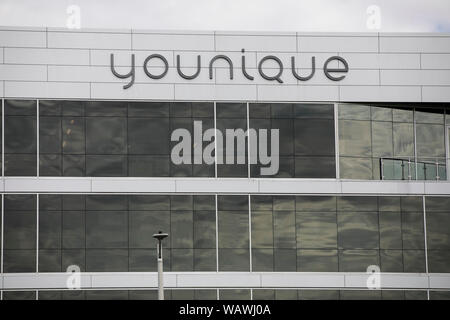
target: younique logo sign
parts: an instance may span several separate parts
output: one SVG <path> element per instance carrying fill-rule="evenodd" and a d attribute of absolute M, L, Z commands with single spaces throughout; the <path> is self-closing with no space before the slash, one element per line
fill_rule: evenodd
<path fill-rule="evenodd" d="M 280 58 L 275 55 L 266 55 L 258 61 L 257 70 L 259 76 L 268 81 L 273 81 L 281 84 L 283 83 L 285 68 Z M 151 79 L 162 79 L 169 73 L 169 64 L 167 60 L 163 55 L 157 53 L 147 56 L 140 68 Z M 324 63 L 322 67 L 325 75 L 330 81 L 340 81 L 344 79 L 349 69 L 348 63 L 344 58 L 337 56 L 330 56 Z M 114 61 L 114 54 L 110 53 L 110 68 L 113 75 L 120 79 L 127 79 L 128 83 L 123 86 L 124 89 L 128 89 L 134 84 L 135 80 L 136 72 L 135 54 L 131 54 L 130 61 L 131 68 L 128 73 L 119 73 L 116 69 Z M 297 80 L 306 82 L 314 77 L 316 70 L 316 56 L 311 56 L 311 66 L 300 66 L 309 70 L 309 74 L 301 74 L 297 71 L 296 60 L 295 56 L 291 56 L 289 70 Z M 200 75 L 202 68 L 202 55 L 197 55 L 196 71 L 190 74 L 186 74 L 183 70 L 182 60 L 182 56 L 176 55 L 176 70 L 178 75 L 182 78 L 188 80 L 192 80 L 196 78 Z M 219 54 L 207 61 L 209 75 L 209 79 L 213 79 L 213 68 L 216 61 L 221 60 L 227 63 L 229 70 L 229 77 L 231 81 L 234 78 L 235 66 L 231 58 L 224 54 Z M 246 60 L 245 49 L 242 49 L 241 62 L 239 66 L 240 71 L 248 81 L 254 81 L 257 74 L 250 74 L 246 66 Z M 160 60 L 163 65 L 162 71 L 156 74 L 151 72 L 148 66 L 151 60 Z M 273 61 L 277 67 L 269 71 L 263 66 L 269 61 Z M 341 67 L 337 68 L 330 67 L 333 63 L 340 62 Z"/>

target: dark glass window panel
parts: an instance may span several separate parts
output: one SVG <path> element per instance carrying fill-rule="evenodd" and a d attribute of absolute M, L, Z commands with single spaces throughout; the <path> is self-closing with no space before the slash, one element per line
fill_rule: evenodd
<path fill-rule="evenodd" d="M 340 293 L 340 299 L 343 300 L 381 300 L 381 290 L 341 290 Z"/>
<path fill-rule="evenodd" d="M 430 291 L 430 300 L 450 300 L 450 291 Z"/>
<path fill-rule="evenodd" d="M 86 125 L 86 153 L 91 154 L 125 154 L 127 151 L 126 140 L 127 142 L 127 123 L 125 118 L 119 118 L 113 117 L 109 118 L 103 117 L 96 117 L 94 118 L 87 118 Z M 144 138 L 148 139 L 148 136 Z"/>
<path fill-rule="evenodd" d="M 450 210 L 450 197 L 426 197 L 426 210 L 427 214 L 431 212 L 447 212 L 447 214 Z"/>
<path fill-rule="evenodd" d="M 252 248 L 273 248 L 274 243 L 273 230 L 273 219 L 271 211 L 252 211 L 251 215 L 252 223 Z"/>
<path fill-rule="evenodd" d="M 391 122 L 387 122 L 371 121 L 372 139 L 372 156 L 377 158 L 384 157 L 393 157 L 393 128 Z"/>
<path fill-rule="evenodd" d="M 338 244 L 339 248 L 352 249 L 379 249 L 378 213 L 360 212 L 338 212 L 337 218 L 338 224 Z"/>
<path fill-rule="evenodd" d="M 54 100 L 39 100 L 39 115 L 42 116 L 61 116 L 62 114 L 62 105 L 64 101 Z"/>
<path fill-rule="evenodd" d="M 402 290 L 382 290 L 382 300 L 404 300 L 405 298 L 404 291 Z"/>
<path fill-rule="evenodd" d="M 194 271 L 216 271 L 217 269 L 216 258 L 216 249 L 198 249 L 194 248 Z"/>
<path fill-rule="evenodd" d="M 157 300 L 158 298 L 158 291 L 156 290 L 130 290 L 129 293 L 129 300 Z M 166 294 L 165 295 L 165 299 L 167 299 Z"/>
<path fill-rule="evenodd" d="M 271 106 L 271 117 L 274 118 L 287 118 L 291 119 L 293 114 L 293 108 L 292 104 L 286 103 L 272 103 Z"/>
<path fill-rule="evenodd" d="M 128 248 L 128 213 L 120 211 L 109 212 L 107 211 L 86 211 L 86 248 Z"/>
<path fill-rule="evenodd" d="M 297 268 L 297 264 L 296 249 L 274 249 L 274 271 L 279 272 L 295 272 Z"/>
<path fill-rule="evenodd" d="M 37 131 L 36 117 L 24 116 L 5 116 L 5 128 L 4 132 L 5 136 L 5 153 L 25 153 L 23 154 L 32 153 L 36 153 L 37 139 L 36 135 Z"/>
<path fill-rule="evenodd" d="M 401 197 L 401 208 L 402 212 L 423 212 L 423 206 L 422 197 Z"/>
<path fill-rule="evenodd" d="M 299 290 L 298 292 L 298 296 L 300 300 L 339 300 L 339 291 L 335 290 Z"/>
<path fill-rule="evenodd" d="M 234 211 L 232 210 L 243 211 L 248 210 L 248 196 L 223 196 L 219 195 L 217 198 L 218 202 L 218 209 L 219 211 L 224 210 L 228 210 Z"/>
<path fill-rule="evenodd" d="M 85 250 L 83 249 L 64 249 L 66 250 L 62 250 L 62 271 L 66 271 L 70 266 L 78 266 L 82 272 L 86 271 L 86 257 Z"/>
<path fill-rule="evenodd" d="M 62 120 L 62 148 L 64 154 L 85 154 L 86 149 L 85 147 L 86 143 L 85 128 L 85 119 L 76 117 L 64 117 Z"/>
<path fill-rule="evenodd" d="M 36 300 L 36 292 L 34 291 L 3 291 L 3 300 Z"/>
<path fill-rule="evenodd" d="M 335 157 L 295 157 L 295 178 L 336 178 Z"/>
<path fill-rule="evenodd" d="M 192 104 L 189 102 L 171 102 L 170 105 L 170 117 L 182 117 L 180 118 L 188 117 L 192 117 Z"/>
<path fill-rule="evenodd" d="M 419 291 L 418 290 L 414 291 L 410 290 L 405 290 L 405 300 L 428 300 L 427 295 L 427 291 L 423 290 Z"/>
<path fill-rule="evenodd" d="M 392 212 L 398 212 L 401 210 L 400 201 L 400 197 L 391 197 L 388 196 L 384 197 L 378 197 L 378 201 L 379 211 Z"/>
<path fill-rule="evenodd" d="M 254 289 L 252 295 L 252 299 L 255 300 L 275 300 L 275 290 L 267 289 Z"/>
<path fill-rule="evenodd" d="M 4 102 L 5 116 L 16 115 L 22 115 L 20 116 L 27 115 L 36 116 L 37 110 L 36 111 L 37 103 L 35 100 L 13 100 L 5 99 Z"/>
<path fill-rule="evenodd" d="M 131 177 L 165 177 L 169 176 L 170 168 L 170 156 L 138 156 L 128 156 L 128 175 Z"/>
<path fill-rule="evenodd" d="M 64 291 L 41 291 L 41 289 L 38 293 L 38 300 L 62 300 L 62 292 Z"/>
<path fill-rule="evenodd" d="M 219 248 L 249 248 L 249 242 L 248 211 L 218 211 L 218 240 Z"/>
<path fill-rule="evenodd" d="M 427 250 L 428 263 L 429 267 L 429 272 L 434 273 L 446 273 L 450 272 L 450 250 Z"/>
<path fill-rule="evenodd" d="M 184 289 L 179 289 L 175 290 L 171 290 L 171 300 L 194 300 L 194 290 Z"/>
<path fill-rule="evenodd" d="M 61 228 L 62 220 L 61 211 L 47 211 L 39 210 L 39 249 L 57 249 L 61 248 L 62 238 L 62 232 Z"/>
<path fill-rule="evenodd" d="M 32 272 L 36 272 L 36 250 L 9 250 L 5 248 L 3 251 L 3 273 L 17 273 Z"/>
<path fill-rule="evenodd" d="M 86 296 L 86 300 L 128 300 L 128 291 L 122 290 L 86 290 L 85 294 Z"/>
<path fill-rule="evenodd" d="M 337 220 L 335 212 L 314 212 L 310 213 L 306 212 L 298 212 L 296 216 L 297 232 L 297 248 L 309 248 L 313 249 L 322 248 L 337 248 Z"/>
<path fill-rule="evenodd" d="M 218 251 L 219 257 L 219 271 L 250 271 L 249 260 L 249 249 L 221 249 L 221 247 Z"/>
<path fill-rule="evenodd" d="M 40 149 L 40 153 L 61 153 L 62 142 L 61 144 L 62 129 L 61 118 L 57 117 L 46 117 L 40 116 L 39 123 L 39 138 L 40 140 L 39 145 Z"/>
<path fill-rule="evenodd" d="M 171 211 L 170 219 L 171 219 L 171 247 L 174 248 L 193 248 L 193 211 Z"/>
<path fill-rule="evenodd" d="M 270 104 L 268 103 L 250 103 L 249 106 L 249 118 L 251 119 L 264 118 L 270 118 L 271 114 L 270 108 Z"/>
<path fill-rule="evenodd" d="M 215 165 L 211 165 L 203 164 L 201 165 L 193 165 L 192 168 L 192 175 L 195 177 L 214 177 L 215 175 Z"/>
<path fill-rule="evenodd" d="M 244 153 L 239 152 L 238 145 L 240 140 L 231 134 L 229 139 L 234 138 L 234 151 L 227 149 L 227 129 L 235 131 L 241 129 L 244 133 L 247 129 L 247 124 L 245 112 L 246 112 L 246 108 L 244 108 L 244 115 L 241 119 L 231 118 L 220 118 L 217 115 L 217 129 L 222 132 L 223 140 L 223 145 L 221 151 L 217 147 L 218 157 L 222 154 L 222 159 L 217 158 L 217 162 L 222 161 L 223 164 L 217 164 L 217 175 L 221 177 L 248 177 L 248 158 L 247 154 L 248 150 L 248 139 L 245 138 L 244 145 Z M 227 153 L 233 152 L 234 157 L 229 159 Z M 241 160 L 242 157 L 243 160 L 244 164 L 238 164 L 238 160 Z M 227 162 L 232 162 L 232 164 L 227 164 Z"/>
<path fill-rule="evenodd" d="M 426 271 L 425 262 L 425 254 L 424 250 L 403 250 L 403 258 L 404 272 L 409 273 L 423 273 Z"/>
<path fill-rule="evenodd" d="M 338 272 L 338 255 L 337 250 L 331 250 L 323 249 L 317 250 L 305 249 L 301 249 L 297 251 L 297 271 L 304 272 Z"/>
<path fill-rule="evenodd" d="M 272 211 L 273 207 L 273 203 L 272 196 L 268 195 L 252 195 L 251 198 L 251 210 L 254 211 Z"/>
<path fill-rule="evenodd" d="M 437 157 L 444 158 L 445 156 L 445 132 L 444 125 L 422 124 L 418 123 L 416 126 L 416 133 L 417 153 L 418 157 L 433 159 Z"/>
<path fill-rule="evenodd" d="M 394 157 L 407 157 L 414 158 L 414 125 L 411 123 L 393 123 L 393 135 Z"/>
<path fill-rule="evenodd" d="M 297 294 L 297 290 L 289 289 L 279 289 L 275 290 L 275 300 L 297 300 L 298 298 Z"/>
<path fill-rule="evenodd" d="M 85 235 L 85 228 L 86 230 L 85 221 L 85 215 L 83 211 L 64 211 L 62 219 L 62 244 L 63 248 L 84 248 L 86 242 Z"/>
<path fill-rule="evenodd" d="M 36 168 L 37 166 L 36 154 L 5 154 L 5 164 L 4 162 L 5 170 L 5 176 L 36 176 L 37 172 Z"/>
<path fill-rule="evenodd" d="M 193 249 L 171 249 L 171 271 L 194 271 L 194 264 Z"/>
<path fill-rule="evenodd" d="M 64 271 L 66 270 L 62 270 L 61 266 L 62 262 L 61 254 L 61 250 L 41 250 L 40 248 L 39 253 L 39 264 L 38 269 L 39 267 L 39 272 L 59 272 Z"/>
<path fill-rule="evenodd" d="M 340 160 L 340 177 L 347 179 L 356 179 L 371 180 L 373 177 L 372 165 L 373 165 L 371 158 L 362 158 L 344 157 L 340 157 L 339 162 Z"/>
<path fill-rule="evenodd" d="M 42 176 L 61 176 L 62 174 L 62 156 L 59 154 L 40 154 L 39 169 L 39 175 Z"/>
<path fill-rule="evenodd" d="M 10 211 L 5 208 L 4 217 L 4 249 L 32 249 L 36 248 L 36 211 Z"/>
<path fill-rule="evenodd" d="M 371 118 L 372 120 L 381 121 L 387 121 L 392 122 L 393 118 L 392 112 L 392 108 L 380 107 L 376 107 L 372 106 L 371 109 Z"/>
<path fill-rule="evenodd" d="M 323 119 L 295 119 L 295 155 L 334 155 L 335 151 L 334 128 L 334 121 Z"/>
<path fill-rule="evenodd" d="M 398 108 L 393 108 L 393 121 L 396 122 L 408 122 L 412 123 L 414 118 L 413 113 L 413 109 L 403 108 L 402 109 Z"/>
<path fill-rule="evenodd" d="M 164 102 L 129 102 L 128 117 L 140 117 L 161 118 L 169 118 L 169 107 L 170 103 Z"/>
<path fill-rule="evenodd" d="M 170 231 L 170 212 L 166 211 L 129 211 L 130 226 L 129 235 L 130 247 L 135 248 L 155 248 L 155 240 L 151 236 L 160 230 L 166 232 Z M 170 232 L 169 237 L 163 242 L 167 246 L 170 242 L 170 238 L 174 235 Z"/>
<path fill-rule="evenodd" d="M 297 118 L 315 118 L 334 119 L 334 106 L 331 104 L 293 104 L 294 112 L 294 116 Z"/>
<path fill-rule="evenodd" d="M 215 196 L 213 195 L 195 195 L 193 196 L 194 206 L 194 210 L 200 211 L 205 210 L 215 210 Z"/>
<path fill-rule="evenodd" d="M 276 211 L 294 211 L 295 209 L 295 197 L 291 196 L 273 196 L 273 210 Z"/>
<path fill-rule="evenodd" d="M 171 205 L 171 210 L 192 210 L 193 208 L 193 196 L 191 195 L 175 195 L 177 196 L 172 196 L 170 197 Z"/>
<path fill-rule="evenodd" d="M 86 101 L 85 106 L 86 116 L 92 117 L 95 116 L 117 116 L 122 117 L 127 115 L 127 111 L 128 103 L 124 101 Z"/>
<path fill-rule="evenodd" d="M 296 211 L 314 212 L 318 211 L 319 212 L 336 212 L 336 197 L 328 196 L 296 196 Z"/>
<path fill-rule="evenodd" d="M 295 219 L 295 211 L 274 211 L 273 217 L 274 225 L 274 248 L 289 248 L 296 249 Z"/>
<path fill-rule="evenodd" d="M 63 176 L 85 176 L 86 174 L 86 165 L 85 156 L 83 155 L 63 155 L 62 159 L 63 165 L 62 163 L 63 169 Z"/>
<path fill-rule="evenodd" d="M 270 272 L 274 271 L 274 253 L 272 248 L 264 249 L 262 249 L 252 248 L 252 271 L 255 272 Z"/>
<path fill-rule="evenodd" d="M 89 210 L 127 210 L 127 200 L 128 200 L 127 196 L 121 195 L 87 195 L 86 198 L 86 209 Z"/>
<path fill-rule="evenodd" d="M 127 157 L 117 155 L 113 156 L 109 155 L 87 155 L 86 158 L 86 176 L 109 176 L 114 177 L 127 176 Z"/>
<path fill-rule="evenodd" d="M 128 150 L 129 154 L 167 155 L 170 153 L 169 146 L 170 148 L 169 119 L 157 119 L 135 118 L 128 118 Z"/>
<path fill-rule="evenodd" d="M 194 211 L 193 217 L 194 223 L 194 232 L 193 236 L 194 240 L 194 248 L 215 248 L 216 244 L 216 219 L 215 210 L 213 211 Z"/>
<path fill-rule="evenodd" d="M 154 247 L 150 249 L 129 249 L 129 272 L 157 272 L 157 260 L 156 251 Z M 163 268 L 164 272 L 171 271 L 171 250 L 166 248 L 163 243 Z"/>
<path fill-rule="evenodd" d="M 214 116 L 214 103 L 208 102 L 192 102 L 192 113 L 193 117 L 209 118 L 213 118 Z"/>
<path fill-rule="evenodd" d="M 379 215 L 380 241 L 380 249 L 402 249 L 402 227 L 401 216 L 400 212 L 380 212 Z"/>
<path fill-rule="evenodd" d="M 189 177 L 193 176 L 193 165 L 189 164 L 182 164 L 176 165 L 172 163 L 170 163 L 170 176 L 173 177 Z"/>
<path fill-rule="evenodd" d="M 444 122 L 444 109 L 433 108 L 423 108 L 421 109 L 419 108 L 415 110 L 415 119 L 417 123 L 428 123 L 443 124 Z"/>
<path fill-rule="evenodd" d="M 339 119 L 363 120 L 369 120 L 370 118 L 370 108 L 369 106 L 353 104 L 339 104 L 338 108 L 339 114 Z"/>
<path fill-rule="evenodd" d="M 36 195 L 30 194 L 5 194 L 4 199 L 4 207 L 5 213 L 8 211 L 29 211 L 36 210 Z"/>
<path fill-rule="evenodd" d="M 219 290 L 219 300 L 250 300 L 250 290 L 246 289 L 223 289 Z"/>
<path fill-rule="evenodd" d="M 84 210 L 85 208 L 85 198 L 87 198 L 83 195 L 64 195 L 63 194 L 62 199 L 63 210 Z"/>
<path fill-rule="evenodd" d="M 170 200 L 169 196 L 165 195 L 128 195 L 129 205 L 129 210 L 163 210 L 167 211 L 170 210 Z"/>
<path fill-rule="evenodd" d="M 42 210 L 62 210 L 62 197 L 61 195 L 53 194 L 41 194 L 39 197 L 39 209 Z"/>
<path fill-rule="evenodd" d="M 338 211 L 366 211 L 373 212 L 378 210 L 378 201 L 377 197 L 373 197 L 369 196 L 366 197 L 362 196 L 343 196 L 341 197 L 337 197 L 337 207 Z"/>
<path fill-rule="evenodd" d="M 246 103 L 217 103 L 216 106 L 216 115 L 218 119 L 229 118 L 246 119 L 247 109 Z"/>
<path fill-rule="evenodd" d="M 382 272 L 403 272 L 403 257 L 402 250 L 380 250 L 381 273 Z"/>
<path fill-rule="evenodd" d="M 424 249 L 424 236 L 423 217 L 423 213 L 408 213 L 402 212 L 402 229 L 403 249 Z"/>
<path fill-rule="evenodd" d="M 217 290 L 211 289 L 213 290 L 208 289 L 204 289 L 202 290 L 194 290 L 194 299 L 197 300 L 217 300 Z"/>
<path fill-rule="evenodd" d="M 86 252 L 86 272 L 128 272 L 128 249 L 87 249 Z"/>
<path fill-rule="evenodd" d="M 427 202 L 427 240 L 427 245 L 428 249 L 443 249 L 450 250 L 450 207 L 448 207 L 448 212 L 428 212 L 428 199 Z"/>
<path fill-rule="evenodd" d="M 339 272 L 366 272 L 368 266 L 373 265 L 380 266 L 379 257 L 379 250 L 339 250 Z"/>
<path fill-rule="evenodd" d="M 340 155 L 345 156 L 362 156 L 371 157 L 371 136 L 370 121 L 361 121 L 343 120 L 339 120 L 339 149 Z"/>

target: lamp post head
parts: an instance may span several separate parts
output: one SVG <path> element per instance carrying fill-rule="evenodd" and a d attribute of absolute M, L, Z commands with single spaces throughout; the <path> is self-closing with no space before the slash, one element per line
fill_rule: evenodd
<path fill-rule="evenodd" d="M 156 240 L 161 241 L 165 238 L 169 236 L 168 235 L 167 233 L 162 233 L 162 231 L 157 232 L 159 233 L 153 234 L 153 238 L 158 239 Z"/>

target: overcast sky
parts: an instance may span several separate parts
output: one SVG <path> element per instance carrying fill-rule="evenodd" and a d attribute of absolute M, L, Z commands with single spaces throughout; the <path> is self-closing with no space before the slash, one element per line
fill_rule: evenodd
<path fill-rule="evenodd" d="M 81 28 L 110 28 L 175 30 L 231 30 L 254 31 L 346 31 L 423 32 L 450 32 L 450 0 L 70 0 L 0 0 L 0 26 L 35 26 L 66 27 L 68 23 L 80 22 Z M 80 10 L 79 20 L 73 11 L 66 13 L 70 5 L 76 5 Z"/>

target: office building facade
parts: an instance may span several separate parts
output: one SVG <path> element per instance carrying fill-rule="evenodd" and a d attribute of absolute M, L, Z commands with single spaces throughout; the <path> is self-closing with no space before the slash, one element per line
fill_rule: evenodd
<path fill-rule="evenodd" d="M 170 234 L 163 242 L 166 299 L 449 299 L 450 295 L 450 34 L 297 33 L 163 32 L 136 30 L 80 30 L 5 27 L 0 30 L 0 80 L 2 143 L 1 288 L 1 299 L 156 299 L 156 243 L 151 235 L 161 230 Z M 182 153 L 177 128 L 189 136 Z M 184 158 L 181 163 L 174 160 L 174 153 Z"/>

